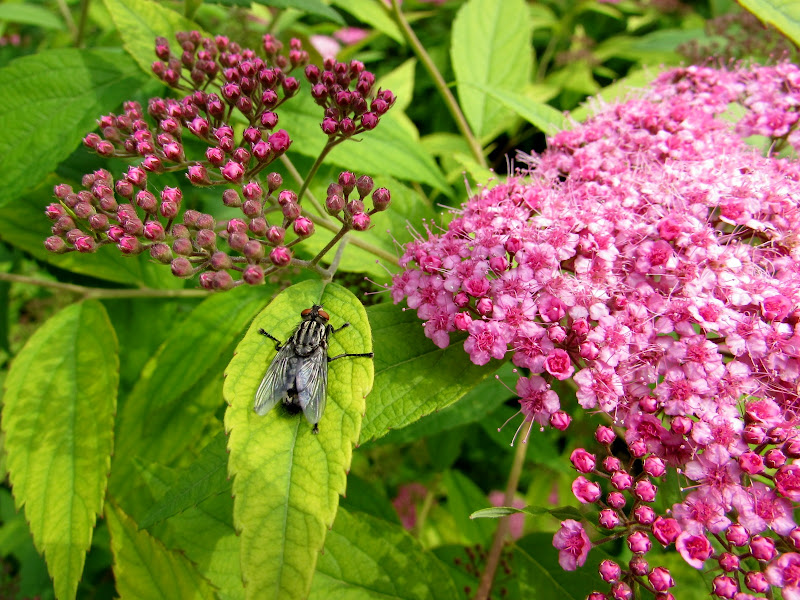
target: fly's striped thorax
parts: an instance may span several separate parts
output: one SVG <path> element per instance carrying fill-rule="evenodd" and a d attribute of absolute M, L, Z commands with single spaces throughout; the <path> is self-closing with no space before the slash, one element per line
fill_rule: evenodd
<path fill-rule="evenodd" d="M 301 356 L 307 356 L 321 345 L 325 346 L 326 326 L 313 320 L 306 320 L 300 324 L 292 337 L 292 341 L 295 346 L 295 352 Z"/>

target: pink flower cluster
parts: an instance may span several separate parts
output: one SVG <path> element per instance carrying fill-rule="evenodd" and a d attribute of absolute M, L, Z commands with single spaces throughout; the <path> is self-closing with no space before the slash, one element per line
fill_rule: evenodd
<path fill-rule="evenodd" d="M 595 457 L 572 461 L 581 473 L 605 481 L 607 490 L 582 474 L 572 488 L 580 501 L 600 505 L 600 528 L 627 540 L 634 557 L 626 569 L 608 567 L 604 575 L 614 598 L 625 598 L 632 586 L 644 586 L 659 598 L 671 598 L 669 572 L 651 568 L 645 559 L 652 534 L 662 545 L 673 543 L 688 563 L 699 568 L 709 559 L 717 560 L 725 573 L 714 580 L 714 594 L 731 599 L 745 587 L 756 594 L 781 585 L 787 598 L 800 597 L 798 571 L 800 536 L 791 512 L 800 495 L 800 444 L 797 415 L 800 408 L 800 162 L 761 155 L 741 139 L 755 133 L 768 137 L 772 153 L 785 144 L 799 147 L 800 67 L 786 63 L 731 70 L 695 67 L 665 72 L 642 97 L 605 108 L 585 123 L 555 136 L 542 156 L 524 158 L 529 170 L 472 197 L 445 230 L 409 243 L 391 287 L 395 303 L 405 299 L 423 321 L 426 334 L 438 347 L 448 346 L 452 332 L 466 332 L 464 347 L 475 365 L 506 358 L 529 373 L 516 383 L 524 418 L 563 429 L 570 423 L 550 382 L 572 379 L 581 408 L 608 414 L 623 436 L 632 459 L 627 466 L 609 454 L 598 468 Z M 665 516 L 653 510 L 658 480 L 668 468 L 678 469 L 691 492 Z M 566 521 L 556 540 L 566 569 L 584 564 L 589 541 L 579 523 Z M 732 102 L 744 107 L 744 116 L 734 125 L 720 116 Z M 608 448 L 616 434 L 608 428 L 598 432 L 598 441 Z M 747 556 L 758 560 L 759 571 L 744 567 Z"/>

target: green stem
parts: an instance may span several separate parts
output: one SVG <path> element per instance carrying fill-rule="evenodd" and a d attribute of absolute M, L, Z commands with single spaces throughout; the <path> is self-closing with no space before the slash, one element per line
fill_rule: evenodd
<path fill-rule="evenodd" d="M 123 298 L 187 298 L 208 297 L 210 292 L 200 289 L 187 289 L 165 290 L 148 288 L 128 289 L 113 289 L 95 288 L 19 275 L 7 273 L 0 273 L 0 280 L 43 287 L 47 287 L 64 292 L 76 294 L 84 299 Z"/>
<path fill-rule="evenodd" d="M 482 574 L 475 600 L 488 600 L 505 541 L 510 529 L 509 522 L 510 516 L 501 518 L 496 529 L 492 545 L 488 555 L 485 569 Z M 511 506 L 516 493 L 527 449 L 527 444 L 524 440 L 516 446 L 514 457 L 505 492 L 504 505 Z M 526 440 L 534 421 L 530 421 L 522 439 Z"/>
<path fill-rule="evenodd" d="M 304 215 L 311 219 L 314 224 L 322 227 L 332 232 L 336 233 L 341 229 L 342 225 L 323 216 L 325 213 L 321 206 L 311 192 L 306 189 L 305 194 L 319 214 L 317 215 L 304 211 Z M 399 261 L 398 257 L 393 254 L 357 237 L 351 237 L 349 243 L 374 255 L 378 258 L 391 264 L 398 265 Z M 284 155 L 280 160 L 286 168 L 289 173 L 301 185 L 304 180 L 291 161 Z"/>
<path fill-rule="evenodd" d="M 83 45 L 83 40 L 86 28 L 86 24 L 88 16 L 89 4 L 90 0 L 82 0 L 80 6 L 80 16 L 78 24 L 75 46 L 80 49 Z"/>
<path fill-rule="evenodd" d="M 307 190 L 313 178 L 330 151 L 345 138 L 333 141 L 329 140 L 318 157 L 303 181 L 302 182 L 300 190 L 298 193 L 298 201 L 302 201 L 303 197 Z M 314 200 L 312 203 L 317 211 L 321 214 L 323 213 L 322 207 Z"/>
<path fill-rule="evenodd" d="M 480 144 L 471 130 L 463 113 L 443 77 L 419 40 L 401 11 L 398 0 L 392 0 L 392 7 L 390 11 L 414 52 L 433 80 L 436 88 L 444 100 L 447 107 L 455 121 L 460 132 L 467 142 L 474 158 L 478 164 L 485 168 L 488 167 Z"/>

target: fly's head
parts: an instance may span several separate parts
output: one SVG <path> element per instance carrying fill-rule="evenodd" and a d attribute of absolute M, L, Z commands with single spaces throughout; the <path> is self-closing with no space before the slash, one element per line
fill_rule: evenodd
<path fill-rule="evenodd" d="M 306 309 L 301 312 L 301 316 L 304 321 L 314 321 L 323 326 L 327 324 L 330 319 L 330 317 L 326 311 L 324 311 L 322 305 L 314 305 L 310 308 Z"/>

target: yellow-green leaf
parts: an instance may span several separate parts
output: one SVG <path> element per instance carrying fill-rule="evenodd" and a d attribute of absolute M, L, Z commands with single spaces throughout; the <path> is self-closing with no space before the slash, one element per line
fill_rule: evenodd
<path fill-rule="evenodd" d="M 356 297 L 342 287 L 317 281 L 305 281 L 284 291 L 254 320 L 227 369 L 224 394 L 229 404 L 225 417 L 225 425 L 229 435 L 229 472 L 234 478 L 234 524 L 241 537 L 241 564 L 247 599 L 307 598 L 318 555 L 337 510 L 340 494 L 344 493 L 353 447 L 359 435 L 366 396 L 371 388 L 374 369 L 370 358 L 339 359 L 329 365 L 327 406 L 319 424 L 319 434 L 315 435 L 302 414 L 290 416 L 280 405 L 262 417 L 253 411 L 255 392 L 275 352 L 274 343 L 257 332 L 261 327 L 283 342 L 288 339 L 300 320 L 299 312 L 315 304 L 323 304 L 335 328 L 347 321 L 352 325 L 329 339 L 329 354 L 333 356 L 344 352 L 365 353 L 372 349 L 371 336 L 365 310 Z"/>
<path fill-rule="evenodd" d="M 775 27 L 796 44 L 800 44 L 800 7 L 798 3 L 785 0 L 740 0 L 740 4 L 762 21 Z"/>
<path fill-rule="evenodd" d="M 117 506 L 108 503 L 105 512 L 111 537 L 111 545 L 114 558 L 114 572 L 117 589 L 121 600 L 156 600 L 160 599 L 169 600 L 214 599 L 215 595 L 212 587 L 197 571 L 187 558 L 180 554 L 167 550 L 161 542 L 152 536 L 145 530 L 139 530 L 135 522 Z"/>
<path fill-rule="evenodd" d="M 46 322 L 30 339 L 14 361 L 6 380 L 2 425 L 9 472 L 17 507 L 23 507 L 37 549 L 44 554 L 58 599 L 74 598 L 82 572 L 97 516 L 102 509 L 112 448 L 113 417 L 116 407 L 119 365 L 116 335 L 100 302 L 90 301 L 68 307 Z"/>
<path fill-rule="evenodd" d="M 198 29 L 197 24 L 160 3 L 149 0 L 104 0 L 105 5 L 111 16 L 122 38 L 124 47 L 145 72 L 151 73 L 151 64 L 155 59 L 155 36 L 164 36 L 174 48 L 179 46 L 175 36 L 176 32 Z"/>

